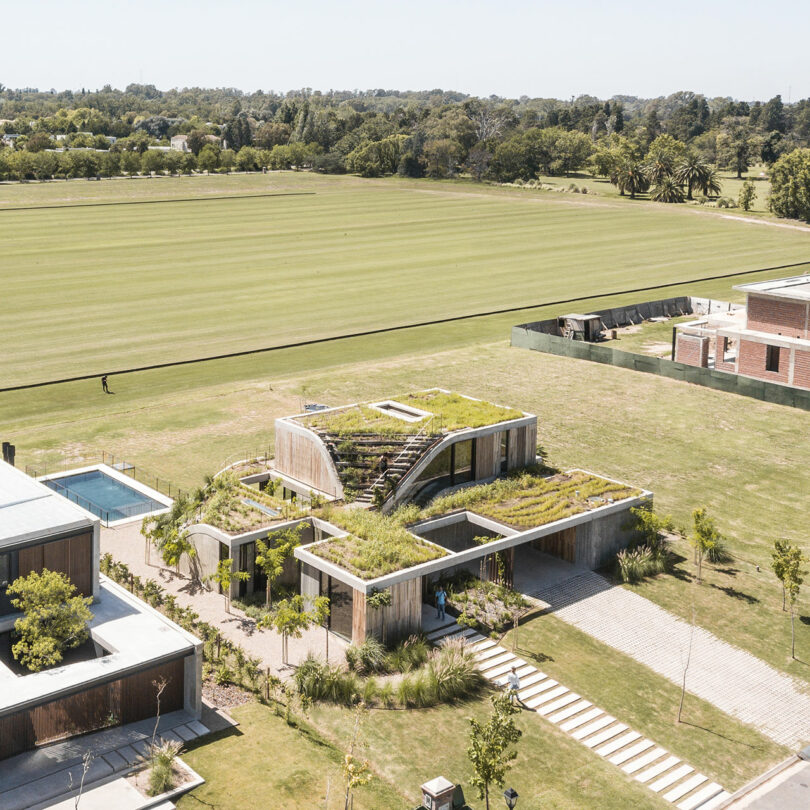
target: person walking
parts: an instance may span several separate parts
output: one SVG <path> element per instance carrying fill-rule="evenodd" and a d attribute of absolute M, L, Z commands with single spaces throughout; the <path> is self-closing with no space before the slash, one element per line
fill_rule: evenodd
<path fill-rule="evenodd" d="M 437 619 L 444 620 L 445 618 L 446 593 L 442 585 L 440 584 L 437 589 L 435 594 L 435 598 L 437 610 Z"/>
<path fill-rule="evenodd" d="M 515 666 L 513 666 L 508 676 L 508 693 L 510 700 L 510 702 L 514 704 L 516 700 L 520 706 L 524 708 L 524 705 L 518 694 L 520 689 L 520 680 Z"/>
<path fill-rule="evenodd" d="M 108 375 L 104 374 L 101 378 L 102 389 L 104 393 L 110 393 L 108 386 Z"/>

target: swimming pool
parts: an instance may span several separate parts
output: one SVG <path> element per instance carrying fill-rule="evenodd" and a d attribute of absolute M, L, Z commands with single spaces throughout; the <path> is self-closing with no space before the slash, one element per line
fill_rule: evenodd
<path fill-rule="evenodd" d="M 42 483 L 87 510 L 101 518 L 106 524 L 129 519 L 164 509 L 171 505 L 171 500 L 163 498 L 159 500 L 121 480 L 122 475 L 113 470 L 108 473 L 104 469 L 97 468 L 84 471 L 49 477 L 42 479 Z"/>

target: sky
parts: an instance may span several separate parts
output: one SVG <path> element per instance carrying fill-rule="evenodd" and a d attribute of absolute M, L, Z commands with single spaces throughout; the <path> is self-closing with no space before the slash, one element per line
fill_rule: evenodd
<path fill-rule="evenodd" d="M 682 90 L 746 100 L 767 99 L 777 94 L 793 101 L 810 96 L 810 57 L 806 42 L 810 27 L 810 4 L 805 0 L 775 0 L 768 4 L 737 0 L 682 0 L 676 3 L 657 0 L 556 0 L 412 0 L 405 2 L 358 0 L 228 0 L 139 0 L 135 3 L 118 0 L 0 0 L 0 19 L 5 32 L 0 50 L 0 83 L 13 88 L 97 89 L 107 84 L 123 89 L 129 82 L 153 84 L 162 89 L 190 86 L 286 91 L 292 89 L 450 89 L 481 96 L 568 98 L 584 94 L 605 98 L 615 95 L 654 97 Z"/>

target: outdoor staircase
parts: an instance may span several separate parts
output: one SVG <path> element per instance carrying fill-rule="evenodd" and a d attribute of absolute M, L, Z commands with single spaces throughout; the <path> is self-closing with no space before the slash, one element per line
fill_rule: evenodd
<path fill-rule="evenodd" d="M 319 435 L 330 453 L 344 487 L 351 487 L 359 492 L 354 502 L 360 505 L 370 505 L 374 502 L 375 490 L 379 489 L 386 495 L 413 467 L 440 438 L 441 434 L 429 432 L 432 419 L 416 434 L 377 435 L 355 434 L 338 436 L 319 431 Z M 384 473 L 381 468 L 382 458 L 388 465 Z M 351 445 L 351 451 L 344 450 L 347 444 Z"/>
<path fill-rule="evenodd" d="M 427 639 L 438 646 L 449 639 L 463 639 L 475 652 L 479 669 L 485 678 L 497 687 L 506 688 L 511 669 L 515 666 L 520 682 L 518 696 L 524 708 L 533 711 L 566 733 L 573 739 L 622 770 L 624 774 L 644 785 L 680 810 L 715 810 L 731 795 L 721 786 L 637 732 L 497 643 L 470 629 L 452 622 L 427 633 Z"/>

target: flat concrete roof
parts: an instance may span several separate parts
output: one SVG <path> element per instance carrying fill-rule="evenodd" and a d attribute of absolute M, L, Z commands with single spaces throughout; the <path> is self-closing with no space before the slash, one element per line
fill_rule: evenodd
<path fill-rule="evenodd" d="M 130 672 L 180 655 L 192 653 L 199 642 L 195 637 L 106 577 L 101 576 L 100 598 L 90 606 L 94 617 L 90 624 L 91 639 L 112 654 L 104 657 L 70 664 L 34 673 L 18 676 L 0 662 L 0 714 L 21 710 L 29 706 L 123 676 Z"/>
<path fill-rule="evenodd" d="M 810 274 L 785 278 L 739 285 L 733 288 L 747 293 L 760 294 L 802 301 L 806 302 L 810 301 Z"/>
<path fill-rule="evenodd" d="M 0 549 L 19 542 L 76 528 L 91 527 L 99 520 L 80 507 L 6 462 L 0 461 Z"/>

